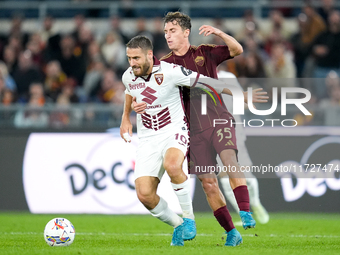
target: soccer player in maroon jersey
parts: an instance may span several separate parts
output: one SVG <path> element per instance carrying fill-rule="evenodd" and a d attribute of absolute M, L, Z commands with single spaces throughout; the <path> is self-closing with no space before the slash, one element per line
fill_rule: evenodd
<path fill-rule="evenodd" d="M 227 110 L 224 105 L 208 103 L 207 108 L 207 115 L 200 115 L 201 109 L 201 98 L 202 90 L 183 88 L 183 95 L 186 113 L 190 121 L 190 169 L 193 170 L 193 164 L 196 166 L 216 166 L 216 153 L 218 153 L 224 165 L 234 167 L 239 171 L 228 173 L 231 186 L 240 210 L 240 216 L 245 229 L 255 227 L 256 222 L 251 215 L 249 205 L 249 196 L 245 176 L 240 170 L 237 160 L 237 151 L 235 133 L 234 127 L 229 125 L 220 125 L 213 127 L 212 119 L 224 119 L 233 120 L 232 116 Z M 232 37 L 213 27 L 206 25 L 200 26 L 200 34 L 208 35 L 213 34 L 222 38 L 226 44 L 225 46 L 209 45 L 201 45 L 197 47 L 190 45 L 189 38 L 191 27 L 191 20 L 189 16 L 179 12 L 170 12 L 165 16 L 164 27 L 165 37 L 171 52 L 160 60 L 184 66 L 186 68 L 210 77 L 217 78 L 217 66 L 224 61 L 240 54 L 243 52 L 242 46 Z M 239 232 L 234 227 L 231 216 L 227 208 L 225 199 L 219 188 L 217 179 L 214 173 L 196 174 L 201 182 L 209 204 L 212 209 L 217 220 L 227 233 L 226 246 L 236 246 L 242 243 L 242 238 Z"/>

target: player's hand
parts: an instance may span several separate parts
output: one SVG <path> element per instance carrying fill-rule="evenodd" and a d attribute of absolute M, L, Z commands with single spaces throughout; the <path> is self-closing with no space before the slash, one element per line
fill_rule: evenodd
<path fill-rule="evenodd" d="M 268 102 L 269 97 L 267 96 L 267 92 L 265 91 L 261 91 L 264 89 L 260 88 L 258 88 L 253 90 L 252 91 L 252 102 L 255 103 L 264 103 Z M 244 99 L 245 103 L 248 103 L 248 93 L 247 91 L 242 93 L 244 93 Z"/>
<path fill-rule="evenodd" d="M 136 97 L 133 97 L 132 105 L 131 106 L 134 111 L 139 114 L 141 114 L 145 113 L 145 111 L 147 104 L 145 102 L 137 103 L 136 101 Z"/>
<path fill-rule="evenodd" d="M 200 35 L 204 33 L 204 36 L 208 36 L 212 34 L 220 36 L 219 35 L 224 32 L 220 31 L 222 30 L 216 28 L 209 25 L 202 25 L 199 29 L 200 32 L 199 33 Z"/>
<path fill-rule="evenodd" d="M 132 125 L 129 118 L 122 118 L 122 120 L 120 128 L 120 135 L 122 139 L 126 142 L 131 142 L 130 136 L 131 138 L 132 136 Z"/>

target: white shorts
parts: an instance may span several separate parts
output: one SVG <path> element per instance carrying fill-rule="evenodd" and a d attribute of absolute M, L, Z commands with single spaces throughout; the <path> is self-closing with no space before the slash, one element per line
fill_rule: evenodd
<path fill-rule="evenodd" d="M 143 176 L 149 176 L 158 177 L 160 181 L 165 171 L 163 164 L 164 155 L 169 148 L 177 148 L 183 152 L 184 157 L 187 155 L 189 143 L 189 135 L 187 130 L 178 129 L 177 132 L 167 135 L 154 136 L 154 137 L 141 138 L 138 145 L 137 152 L 136 160 L 135 171 L 134 175 L 136 179 Z"/>

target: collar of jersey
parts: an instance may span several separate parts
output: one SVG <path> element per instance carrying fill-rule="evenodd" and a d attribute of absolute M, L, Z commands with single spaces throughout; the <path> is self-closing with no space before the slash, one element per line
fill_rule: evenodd
<path fill-rule="evenodd" d="M 188 58 L 186 57 L 191 54 L 193 51 L 194 53 L 194 48 L 195 46 L 190 45 L 189 49 L 188 50 L 185 54 L 180 56 L 178 55 L 177 55 L 173 52 L 171 53 L 175 56 L 174 57 L 182 59 Z"/>

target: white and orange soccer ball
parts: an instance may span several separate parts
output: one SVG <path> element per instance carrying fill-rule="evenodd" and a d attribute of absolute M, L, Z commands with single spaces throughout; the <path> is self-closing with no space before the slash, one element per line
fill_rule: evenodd
<path fill-rule="evenodd" d="M 72 223 L 68 220 L 64 218 L 54 218 L 47 223 L 45 227 L 44 234 L 44 238 L 47 244 L 51 246 L 68 246 L 72 244 L 74 240 L 75 236 L 75 229 Z"/>

